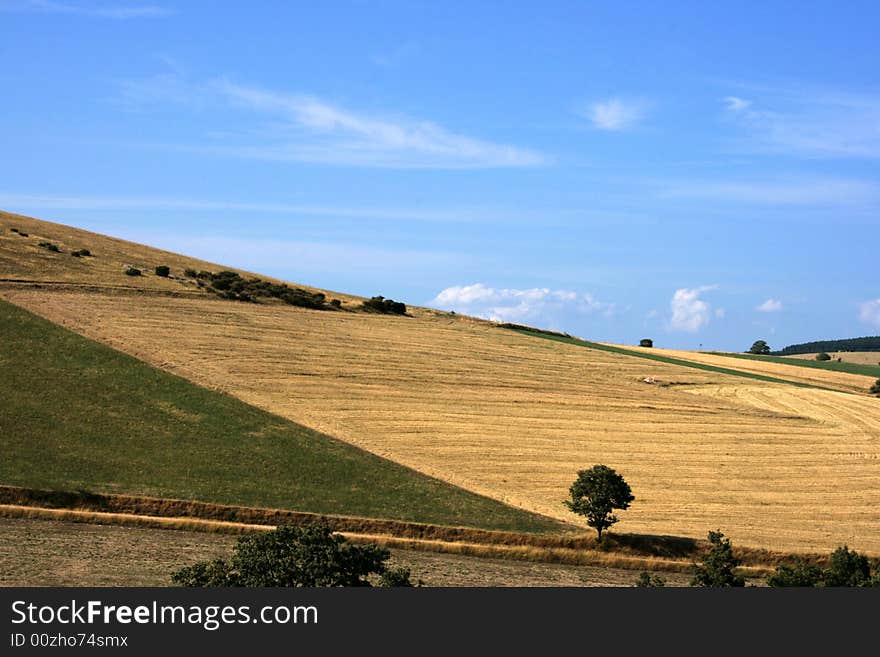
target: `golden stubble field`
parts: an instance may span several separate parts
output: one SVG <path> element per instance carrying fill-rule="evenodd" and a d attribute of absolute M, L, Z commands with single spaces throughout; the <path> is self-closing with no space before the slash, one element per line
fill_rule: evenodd
<path fill-rule="evenodd" d="M 257 406 L 328 433 L 426 473 L 525 508 L 568 520 L 576 520 L 561 504 L 578 469 L 605 462 L 625 475 L 637 498 L 632 508 L 620 514 L 619 531 L 704 537 L 709 529 L 721 528 L 737 544 L 786 550 L 829 550 L 844 543 L 861 550 L 880 554 L 880 399 L 837 392 L 811 390 L 702 371 L 528 337 L 481 323 L 422 310 L 410 318 L 320 311 L 204 299 L 7 289 L 0 292 L 5 298 L 50 319 L 204 385 L 223 390 Z M 662 387 L 641 382 L 645 376 L 689 385 Z M 725 358 L 728 368 L 742 362 Z"/>

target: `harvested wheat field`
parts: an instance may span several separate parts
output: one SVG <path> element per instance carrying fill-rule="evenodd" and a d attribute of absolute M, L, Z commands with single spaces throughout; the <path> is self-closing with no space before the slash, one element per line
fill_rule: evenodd
<path fill-rule="evenodd" d="M 827 353 L 835 361 L 839 358 L 842 362 L 863 365 L 880 365 L 880 352 L 876 351 L 854 352 L 836 351 Z M 818 353 L 811 353 L 807 354 L 796 354 L 783 356 L 786 358 L 815 361 Z"/>
<path fill-rule="evenodd" d="M 636 347 L 626 347 L 637 352 L 668 356 L 697 363 L 737 370 L 750 373 L 775 377 L 806 384 L 843 390 L 865 393 L 876 379 L 865 375 L 819 369 L 806 368 L 796 364 L 788 365 L 777 360 L 769 361 L 756 360 L 732 357 L 721 354 Z"/>
<path fill-rule="evenodd" d="M 578 469 L 598 463 L 610 464 L 625 476 L 637 498 L 631 509 L 621 513 L 617 531 L 704 537 L 709 529 L 721 528 L 736 544 L 785 550 L 823 551 L 843 544 L 880 554 L 880 403 L 871 397 L 768 383 L 533 338 L 484 323 L 418 310 L 413 318 L 320 311 L 206 299 L 15 289 L 1 292 L 7 300 L 156 365 L 454 484 L 537 512 L 576 522 L 561 504 Z M 835 373 L 797 371 L 797 375 L 822 376 Z M 648 385 L 646 377 L 677 385 Z"/>

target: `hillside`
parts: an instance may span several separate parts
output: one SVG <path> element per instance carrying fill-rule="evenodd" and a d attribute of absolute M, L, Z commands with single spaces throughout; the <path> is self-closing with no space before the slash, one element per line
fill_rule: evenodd
<path fill-rule="evenodd" d="M 250 406 L 234 398 L 204 389 L 60 327 L 0 300 L 0 427 L 4 456 L 0 463 L 0 483 L 65 491 L 124 492 L 139 495 L 290 509 L 308 512 L 526 531 L 558 531 L 559 525 L 417 473 L 322 434 Z"/>
<path fill-rule="evenodd" d="M 828 353 L 842 351 L 864 352 L 869 351 L 876 352 L 880 351 L 880 336 L 867 336 L 855 338 L 832 340 L 815 341 L 787 346 L 779 351 L 772 352 L 773 355 L 782 356 L 801 354 L 813 354 L 823 352 Z"/>
<path fill-rule="evenodd" d="M 863 389 L 865 376 L 686 352 L 668 352 L 674 363 L 522 335 L 485 322 L 414 307 L 409 318 L 226 301 L 206 294 L 173 294 L 141 288 L 135 294 L 97 285 L 87 290 L 16 283 L 0 289 L 3 298 L 73 330 L 203 386 L 225 392 L 252 405 L 470 491 L 568 522 L 580 522 L 561 505 L 578 469 L 603 462 L 617 469 L 631 484 L 637 501 L 621 517 L 617 531 L 704 538 L 708 529 L 721 528 L 738 544 L 797 550 L 825 550 L 843 543 L 880 554 L 880 521 L 875 510 L 880 487 L 880 406 L 875 398 L 849 392 Z M 73 230 L 46 223 L 60 241 Z M 780 382 L 742 377 L 743 372 L 784 380 Z M 143 248 L 143 259 L 155 257 L 155 250 Z M 700 370 L 681 361 L 712 365 Z M 77 274 L 70 271 L 64 278 L 75 283 Z M 14 252 L 7 267 L 16 269 Z M 133 244 L 130 257 L 141 253 Z"/>

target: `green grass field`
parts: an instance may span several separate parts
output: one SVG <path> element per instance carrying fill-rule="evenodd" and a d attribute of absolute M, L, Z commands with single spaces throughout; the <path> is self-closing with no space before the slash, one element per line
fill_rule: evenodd
<path fill-rule="evenodd" d="M 700 352 L 703 353 L 733 358 L 753 360 L 778 363 L 803 367 L 849 373 L 876 377 L 880 378 L 880 366 L 875 365 L 830 361 L 821 361 L 765 355 L 743 354 L 724 352 Z M 880 358 L 880 352 L 877 357 Z"/>
<path fill-rule="evenodd" d="M 570 344 L 587 348 L 647 359 L 690 368 L 736 376 L 773 383 L 781 383 L 799 387 L 832 390 L 820 386 L 732 369 L 724 368 L 656 354 L 642 352 L 609 345 L 597 343 L 542 331 L 533 331 L 516 328 L 509 329 L 523 334 Z M 787 363 L 788 359 L 780 359 Z"/>
<path fill-rule="evenodd" d="M 449 485 L 309 429 L 260 410 L 231 397 L 202 388 L 33 315 L 0 300 L 0 483 L 30 487 L 171 497 L 219 503 L 280 508 L 303 511 L 532 532 L 559 531 L 560 524 Z"/>

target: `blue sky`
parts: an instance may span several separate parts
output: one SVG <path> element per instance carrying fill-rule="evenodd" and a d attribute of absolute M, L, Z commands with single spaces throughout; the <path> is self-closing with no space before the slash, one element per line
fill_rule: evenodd
<path fill-rule="evenodd" d="M 119 2 L 0 0 L 0 83 L 6 91 L 0 111 L 0 208 L 65 223 L 316 286 L 568 331 L 592 339 L 629 343 L 651 336 L 659 347 L 743 350 L 761 338 L 776 348 L 798 341 L 880 334 L 880 285 L 876 275 L 880 225 L 880 50 L 876 37 L 880 7 L 874 2 L 313 3 Z"/>

